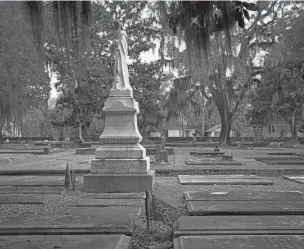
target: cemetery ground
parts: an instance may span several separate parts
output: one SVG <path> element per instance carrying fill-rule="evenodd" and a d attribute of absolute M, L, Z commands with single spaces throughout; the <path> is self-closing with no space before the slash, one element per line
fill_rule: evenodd
<path fill-rule="evenodd" d="M 153 194 L 162 200 L 177 208 L 185 215 L 188 211 L 184 193 L 190 191 L 199 191 L 208 193 L 215 192 L 229 192 L 248 194 L 258 194 L 264 191 L 298 191 L 303 192 L 303 184 L 282 178 L 283 175 L 303 175 L 303 163 L 293 164 L 288 155 L 279 155 L 273 156 L 275 160 L 273 164 L 254 159 L 257 158 L 272 157 L 268 153 L 279 152 L 304 154 L 304 148 L 277 149 L 273 148 L 240 149 L 229 147 L 220 149 L 228 155 L 232 155 L 234 160 L 243 164 L 231 165 L 191 165 L 184 163 L 191 151 L 213 151 L 213 148 L 180 147 L 175 149 L 175 154 L 169 157 L 169 165 L 161 165 L 151 164 L 151 168 L 156 170 L 156 179 Z M 80 203 L 86 193 L 82 193 L 82 176 L 89 172 L 89 160 L 94 158 L 94 155 L 75 155 L 75 149 L 69 149 L 51 155 L 5 154 L 0 154 L 0 215 L 2 222 L 8 222 L 5 218 L 14 216 L 21 217 L 33 217 L 65 215 L 66 209 L 76 203 Z M 144 201 L 133 205 L 141 208 L 141 212 L 132 229 L 132 248 L 137 249 L 165 249 L 173 248 L 173 241 L 172 228 L 156 221 L 152 221 L 148 230 L 147 226 Z M 219 175 L 227 175 L 240 174 L 254 174 L 262 176 L 263 180 L 272 182 L 272 185 L 233 185 L 229 184 L 221 185 L 181 185 L 177 175 Z M 65 169 L 67 160 L 71 169 L 76 171 L 78 181 L 75 191 L 66 191 L 63 186 Z M 9 186 L 13 181 L 15 192 L 8 191 Z M 109 214 L 114 219 L 114 214 L 111 210 L 116 208 L 110 205 Z M 25 222 L 32 222 L 34 227 L 37 220 L 31 219 Z M 285 160 L 292 163 L 279 164 Z M 17 221 L 11 219 L 12 224 Z M 63 215 L 59 210 L 64 210 Z M 25 198 L 19 196 L 24 194 Z M 29 185 L 32 181 L 33 186 Z"/>

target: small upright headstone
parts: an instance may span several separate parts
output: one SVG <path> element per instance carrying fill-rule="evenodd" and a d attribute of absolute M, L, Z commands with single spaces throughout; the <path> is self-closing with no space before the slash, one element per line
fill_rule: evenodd
<path fill-rule="evenodd" d="M 159 163 L 160 161 L 160 146 L 158 143 L 156 146 L 155 155 L 155 159 L 156 163 Z"/>
<path fill-rule="evenodd" d="M 165 150 L 161 150 L 160 153 L 160 157 L 159 157 L 160 159 L 160 163 L 163 164 L 167 164 L 168 162 L 168 151 Z"/>
<path fill-rule="evenodd" d="M 220 150 L 218 146 L 216 146 L 215 145 L 214 152 L 220 152 Z"/>

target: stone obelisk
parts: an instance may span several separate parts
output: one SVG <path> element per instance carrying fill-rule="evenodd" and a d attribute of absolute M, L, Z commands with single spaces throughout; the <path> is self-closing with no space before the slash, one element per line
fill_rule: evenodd
<path fill-rule="evenodd" d="M 115 56 L 114 82 L 109 97 L 106 101 L 103 110 L 105 117 L 105 124 L 103 133 L 100 137 L 101 145 L 95 152 L 95 159 L 91 160 L 90 164 L 91 168 L 91 173 L 84 176 L 83 188 L 85 192 L 94 192 L 98 193 L 113 192 L 142 192 L 146 190 L 152 190 L 155 180 L 155 171 L 150 169 L 150 158 L 146 156 L 146 149 L 138 143 L 143 139 L 138 130 L 137 121 L 137 116 L 139 112 L 138 104 L 133 97 L 133 90 L 130 85 L 129 80 L 129 75 L 127 62 L 128 54 L 127 35 L 123 29 L 121 23 L 117 22 L 117 50 Z"/>

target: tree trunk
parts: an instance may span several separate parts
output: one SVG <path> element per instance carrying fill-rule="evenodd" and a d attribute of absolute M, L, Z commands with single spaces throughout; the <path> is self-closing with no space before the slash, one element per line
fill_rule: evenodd
<path fill-rule="evenodd" d="M 219 139 L 220 144 L 226 145 L 230 145 L 230 136 L 232 121 L 231 115 L 229 112 L 228 108 L 224 108 L 224 111 L 222 112 L 220 112 L 221 124 L 220 141 Z"/>
<path fill-rule="evenodd" d="M 296 139 L 297 135 L 296 132 L 295 115 L 293 112 L 291 119 L 291 128 L 292 138 Z"/>
<path fill-rule="evenodd" d="M 219 112 L 221 121 L 221 128 L 219 140 L 220 144 L 225 145 L 230 145 L 230 134 L 232 123 L 232 119 L 233 115 L 230 113 L 227 101 L 225 101 L 225 96 L 224 98 L 223 93 L 215 92 L 212 95 L 213 100 Z"/>
<path fill-rule="evenodd" d="M 3 127 L 3 122 L 0 117 L 0 144 L 3 144 L 3 135 L 2 131 Z"/>

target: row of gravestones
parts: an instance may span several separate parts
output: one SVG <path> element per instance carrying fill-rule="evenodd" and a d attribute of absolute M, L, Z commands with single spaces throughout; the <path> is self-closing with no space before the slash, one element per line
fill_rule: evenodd
<path fill-rule="evenodd" d="M 182 216 L 173 224 L 174 249 L 187 249 L 194 248 L 207 249 L 211 248 L 218 249 L 222 248 L 229 249 L 272 249 L 303 248 L 302 245 L 304 241 L 304 196 L 302 192 L 296 191 L 285 191 L 233 192 L 210 192 L 192 191 L 185 193 L 185 199 L 187 203 L 188 212 L 190 216 Z M 227 177 L 222 176 L 222 179 L 235 180 L 233 176 Z M 258 176 L 253 176 L 252 180 L 261 180 Z"/>
<path fill-rule="evenodd" d="M 58 248 L 88 248 L 92 249 L 107 248 L 116 248 L 125 249 L 130 248 L 132 235 L 135 223 L 140 214 L 141 210 L 144 205 L 144 200 L 145 196 L 142 194 L 121 194 L 84 194 L 66 206 L 55 211 L 54 215 L 38 215 L 2 216 L 0 219 L 0 247 L 7 249 Z M 51 198 L 64 192 L 66 187 L 73 188 L 73 179 L 68 184 L 66 180 L 51 180 L 40 177 L 36 179 L 14 179 L 12 176 L 11 179 L 0 180 L 0 205 L 14 204 L 25 205 L 49 205 Z M 79 186 L 79 181 L 74 184 Z"/>

